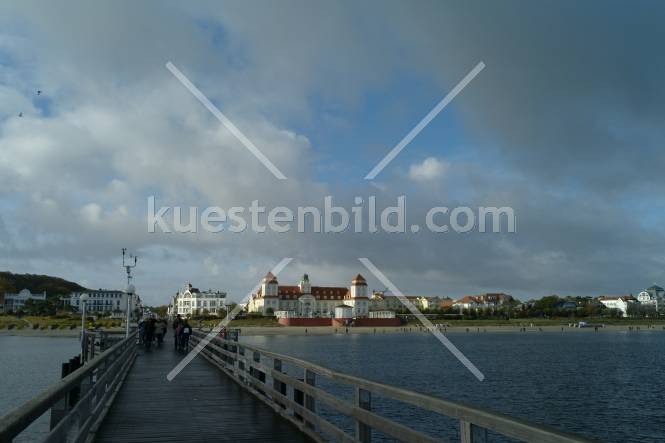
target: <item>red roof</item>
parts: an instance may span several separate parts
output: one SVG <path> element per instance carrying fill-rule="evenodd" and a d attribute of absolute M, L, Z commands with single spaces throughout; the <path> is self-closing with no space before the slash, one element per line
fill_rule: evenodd
<path fill-rule="evenodd" d="M 348 288 L 342 287 L 325 287 L 313 286 L 311 289 L 311 295 L 318 300 L 343 300 L 349 292 Z M 281 299 L 296 299 L 303 295 L 300 290 L 299 286 L 294 286 L 278 285 L 278 297 Z M 258 290 L 257 296 L 261 297 L 261 289 Z"/>

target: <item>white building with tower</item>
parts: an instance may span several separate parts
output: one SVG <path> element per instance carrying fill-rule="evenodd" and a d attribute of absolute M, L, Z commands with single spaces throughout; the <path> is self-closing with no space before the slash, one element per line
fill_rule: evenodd
<path fill-rule="evenodd" d="M 637 297 L 638 302 L 642 305 L 647 306 L 651 306 L 658 312 L 662 311 L 665 304 L 665 289 L 655 284 L 650 287 L 639 293 Z"/>
<path fill-rule="evenodd" d="M 270 271 L 263 279 L 259 290 L 252 297 L 247 306 L 247 312 L 268 315 L 273 313 L 280 318 L 307 318 L 320 317 L 331 318 L 335 317 L 336 309 L 342 305 L 350 308 L 353 317 L 364 317 L 368 315 L 369 309 L 369 300 L 366 280 L 359 274 L 354 277 L 349 288 L 345 287 L 312 286 L 306 273 L 296 286 L 279 285 L 277 278 Z"/>
<path fill-rule="evenodd" d="M 226 300 L 227 293 L 222 291 L 217 291 L 210 289 L 206 291 L 201 291 L 197 288 L 193 287 L 189 282 L 186 287 L 172 298 L 168 308 L 168 315 L 174 317 L 179 314 L 182 317 L 189 317 L 193 314 L 207 314 L 217 316 L 225 312 Z"/>

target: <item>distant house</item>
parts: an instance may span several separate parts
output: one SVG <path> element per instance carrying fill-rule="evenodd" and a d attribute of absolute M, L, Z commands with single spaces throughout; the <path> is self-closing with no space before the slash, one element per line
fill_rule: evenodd
<path fill-rule="evenodd" d="M 629 315 L 627 313 L 629 304 L 633 303 L 637 303 L 637 301 L 634 297 L 630 296 L 602 296 L 598 299 L 601 304 L 610 309 L 615 309 L 619 311 L 623 317 L 627 317 Z"/>
<path fill-rule="evenodd" d="M 448 309 L 453 307 L 454 301 L 452 298 L 448 297 L 443 297 L 445 298 L 442 298 L 440 303 L 439 306 L 440 309 Z"/>
<path fill-rule="evenodd" d="M 653 285 L 638 294 L 637 301 L 642 305 L 648 306 L 652 306 L 657 312 L 661 311 L 665 305 L 665 291 L 661 286 Z"/>
<path fill-rule="evenodd" d="M 370 311 L 393 310 L 402 310 L 407 308 L 398 296 L 386 294 L 385 292 L 374 292 L 370 299 Z M 418 310 L 433 310 L 440 309 L 443 299 L 437 296 L 422 296 L 406 295 L 405 298 L 415 306 Z"/>
<path fill-rule="evenodd" d="M 110 314 L 115 317 L 121 318 L 126 315 L 127 305 L 127 295 L 124 291 L 103 289 L 89 290 L 72 292 L 69 296 L 62 299 L 66 305 L 70 306 L 77 311 L 81 311 L 83 302 L 81 300 L 81 296 L 85 294 L 87 296 L 86 307 L 87 312 L 103 313 Z M 130 311 L 136 309 L 140 304 L 140 297 L 136 295 L 130 301 Z"/>
<path fill-rule="evenodd" d="M 205 310 L 212 315 L 219 315 L 225 311 L 226 296 L 226 292 L 210 290 L 206 291 L 202 291 L 188 283 L 184 289 L 176 294 L 170 302 L 167 314 L 172 317 L 178 315 L 188 317 L 195 313 L 201 313 Z"/>
<path fill-rule="evenodd" d="M 577 308 L 578 307 L 577 303 L 569 300 L 563 300 L 558 303 L 555 307 L 559 309 L 569 310 L 573 310 Z"/>
<path fill-rule="evenodd" d="M 477 297 L 473 296 L 465 296 L 458 300 L 452 303 L 453 308 L 462 309 L 477 309 L 481 306 L 481 301 Z"/>
<path fill-rule="evenodd" d="M 487 293 L 474 296 L 465 296 L 460 299 L 453 302 L 451 307 L 458 309 L 476 309 L 497 308 L 511 303 L 515 300 L 511 295 L 500 293 Z"/>
<path fill-rule="evenodd" d="M 2 311 L 5 313 L 9 313 L 16 312 L 23 308 L 28 300 L 46 301 L 46 291 L 40 294 L 35 294 L 31 293 L 28 289 L 24 289 L 17 293 L 4 293 L 4 300 L 2 304 L 3 308 Z"/>
<path fill-rule="evenodd" d="M 487 307 L 497 307 L 505 305 L 510 303 L 514 301 L 514 299 L 511 295 L 503 293 L 484 293 L 486 294 L 481 294 L 476 297 L 479 301 Z"/>

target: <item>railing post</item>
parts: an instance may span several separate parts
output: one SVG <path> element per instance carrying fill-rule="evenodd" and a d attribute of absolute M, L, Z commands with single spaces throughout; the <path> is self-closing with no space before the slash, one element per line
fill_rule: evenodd
<path fill-rule="evenodd" d="M 66 393 L 60 400 L 51 407 L 50 424 L 50 430 L 53 430 L 60 421 L 67 413 L 69 409 L 69 400 L 70 394 Z M 71 362 L 66 362 L 62 363 L 61 372 L 61 378 L 65 378 L 70 372 Z"/>
<path fill-rule="evenodd" d="M 315 399 L 312 395 L 305 394 L 305 399 L 304 403 L 305 408 L 309 410 L 313 413 L 316 413 L 316 406 Z M 315 386 L 316 380 L 316 375 L 313 371 L 306 369 L 305 372 L 305 383 L 311 386 Z M 310 428 L 314 429 L 314 425 L 311 423 L 306 423 Z"/>
<path fill-rule="evenodd" d="M 251 367 L 251 373 L 250 375 L 256 379 L 258 379 L 261 383 L 265 383 L 266 380 L 264 372 L 257 368 Z M 253 351 L 253 361 L 257 363 L 260 363 L 261 359 L 261 355 L 258 351 Z"/>
<path fill-rule="evenodd" d="M 487 430 L 483 428 L 477 426 L 468 421 L 460 420 L 460 443 L 487 443 Z"/>
<path fill-rule="evenodd" d="M 360 388 L 356 388 L 356 404 L 359 408 L 371 411 L 371 392 Z M 356 420 L 356 439 L 363 443 L 371 443 L 371 427 L 367 425 L 359 420 Z"/>
<path fill-rule="evenodd" d="M 273 388 L 282 395 L 286 397 L 286 384 L 279 380 L 273 377 Z M 275 371 L 282 373 L 282 361 L 278 359 L 273 359 L 273 367 Z M 274 400 L 284 409 L 285 408 L 284 404 L 278 400 Z"/>

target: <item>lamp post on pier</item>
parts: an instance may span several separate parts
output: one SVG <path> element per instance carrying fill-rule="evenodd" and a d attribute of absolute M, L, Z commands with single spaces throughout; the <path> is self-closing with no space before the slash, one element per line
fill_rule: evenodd
<path fill-rule="evenodd" d="M 131 310 L 132 304 L 131 302 L 133 298 L 135 292 L 135 288 L 133 284 L 129 284 L 126 290 L 127 297 L 127 301 L 126 332 L 126 337 L 129 337 L 130 332 Z"/>
<path fill-rule="evenodd" d="M 135 293 L 135 288 L 133 284 L 131 284 L 132 278 L 131 270 L 137 266 L 137 258 L 135 255 L 129 254 L 129 259 L 130 260 L 126 261 L 126 248 L 122 248 L 122 255 L 123 267 L 125 268 L 127 276 L 127 284 L 128 284 L 126 292 L 127 296 L 126 328 L 126 337 L 129 337 L 130 329 L 131 312 L 132 304 L 133 297 Z"/>
<path fill-rule="evenodd" d="M 89 299 L 89 295 L 86 293 L 80 295 L 79 299 L 82 313 L 81 318 L 81 352 L 80 361 L 82 365 L 84 362 L 86 346 L 86 308 L 87 300 Z"/>

